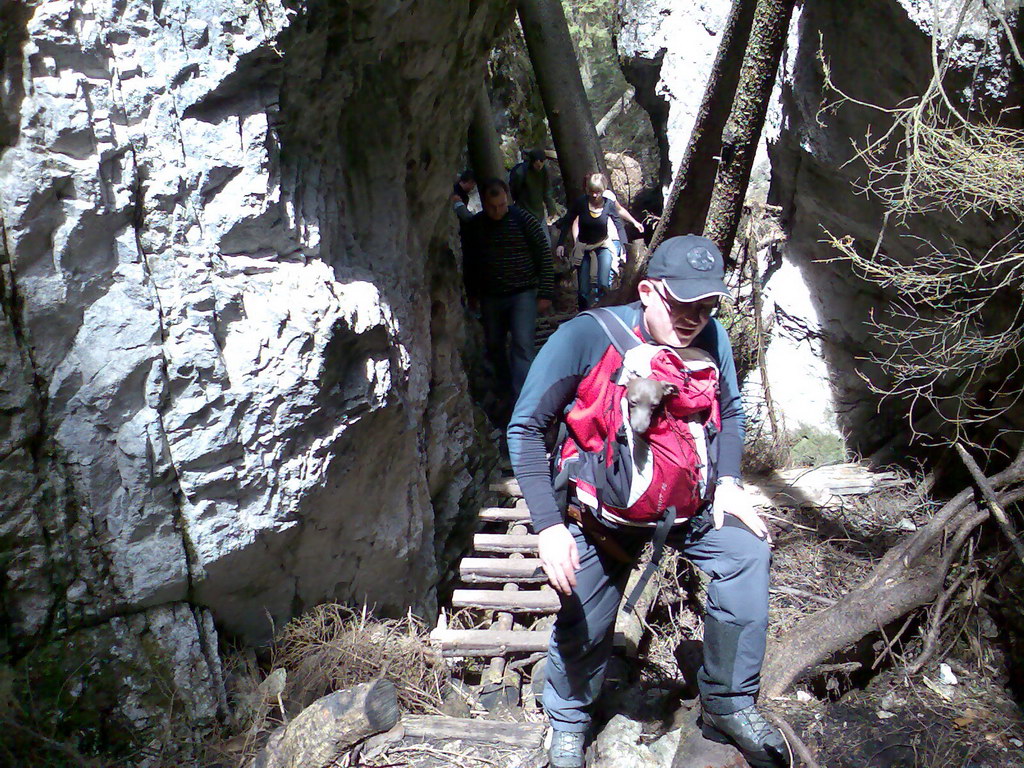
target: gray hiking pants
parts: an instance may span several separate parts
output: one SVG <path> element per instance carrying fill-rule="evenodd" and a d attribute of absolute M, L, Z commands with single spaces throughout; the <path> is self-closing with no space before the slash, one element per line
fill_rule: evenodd
<path fill-rule="evenodd" d="M 667 542 L 711 577 L 707 592 L 702 666 L 697 677 L 704 708 L 716 714 L 729 714 L 753 704 L 758 691 L 766 641 L 770 547 L 729 514 L 726 525 L 715 531 L 706 515 L 673 529 Z M 569 524 L 580 554 L 581 569 L 576 572 L 577 585 L 571 597 L 563 597 L 549 647 L 543 705 L 555 730 L 583 732 L 589 727 L 592 706 L 600 691 L 612 646 L 614 622 L 631 568 L 598 550 L 574 522 Z M 615 538 L 629 552 L 637 552 L 652 533 L 619 527 Z"/>

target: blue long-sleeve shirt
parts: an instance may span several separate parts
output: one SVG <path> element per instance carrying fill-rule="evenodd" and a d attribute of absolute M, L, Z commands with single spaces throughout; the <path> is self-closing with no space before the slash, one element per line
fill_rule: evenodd
<path fill-rule="evenodd" d="M 612 342 L 594 318 L 583 315 L 562 325 L 550 338 L 535 358 L 512 416 L 507 432 L 510 456 L 517 479 L 530 512 L 534 530 L 538 532 L 563 521 L 552 485 L 545 444 L 545 434 L 551 425 L 565 416 L 576 396 L 577 387 L 610 347 Z M 719 368 L 721 428 L 718 450 L 718 475 L 739 477 L 743 443 L 744 417 L 731 345 L 724 329 L 717 320 L 712 319 L 690 345 L 710 353 Z M 610 308 L 631 327 L 640 329 L 645 342 L 653 342 L 642 322 L 642 305 L 636 303 Z"/>

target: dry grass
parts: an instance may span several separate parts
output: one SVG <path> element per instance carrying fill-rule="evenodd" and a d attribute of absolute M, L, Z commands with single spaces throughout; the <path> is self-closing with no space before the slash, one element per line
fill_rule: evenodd
<path fill-rule="evenodd" d="M 281 633 L 274 653 L 274 666 L 288 670 L 287 699 L 305 704 L 331 692 L 383 677 L 395 683 L 400 702 L 408 712 L 435 713 L 440 706 L 448 674 L 441 657 L 431 648 L 424 623 L 410 614 L 403 619 L 385 620 L 372 618 L 365 610 L 358 612 L 337 604 L 323 604 L 290 622 Z"/>

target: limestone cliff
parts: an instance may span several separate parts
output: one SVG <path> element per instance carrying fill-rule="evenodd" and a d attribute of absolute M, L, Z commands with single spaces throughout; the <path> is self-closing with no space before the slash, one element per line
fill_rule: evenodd
<path fill-rule="evenodd" d="M 510 16 L 505 3 L 435 0 L 380 2 L 184 0 L 39 0 L 3 4 L 3 98 L 0 125 L 0 211 L 5 247 L 0 276 L 0 454 L 3 620 L 15 644 L 51 637 L 83 650 L 87 678 L 97 637 L 132 656 L 132 635 L 149 635 L 173 668 L 193 670 L 185 689 L 198 719 L 212 715 L 220 699 L 215 629 L 255 641 L 302 608 L 327 599 L 370 603 L 386 614 L 412 608 L 430 616 L 447 539 L 460 514 L 475 510 L 482 477 L 460 352 L 462 329 L 459 270 L 448 247 L 447 183 L 464 141 L 470 95 L 478 86 L 491 41 Z"/>
<path fill-rule="evenodd" d="M 828 233 L 850 236 L 869 255 L 882 228 L 884 209 L 877 198 L 862 193 L 867 168 L 854 158 L 854 142 L 863 147 L 865 135 L 878 136 L 892 121 L 883 112 L 853 103 L 822 111 L 837 95 L 825 88 L 821 59 L 829 62 L 836 86 L 855 99 L 888 108 L 923 93 L 932 75 L 932 43 L 949 56 L 950 95 L 966 112 L 981 113 L 1017 121 L 1023 73 L 1013 60 L 998 21 L 979 3 L 873 0 L 855 6 L 835 0 L 801 4 L 793 23 L 765 133 L 766 146 L 752 180 L 753 193 L 779 205 L 788 242 L 782 250 L 783 265 L 768 280 L 767 306 L 778 330 L 768 351 L 768 375 L 789 424 L 839 425 L 853 449 L 866 454 L 884 445 L 905 446 L 909 403 L 898 398 L 882 401 L 864 382 L 865 375 L 884 388 L 885 372 L 863 361 L 868 354 L 882 352 L 869 324 L 870 313 L 893 297 L 859 277 L 826 241 Z M 623 25 L 618 45 L 630 71 L 643 74 L 645 105 L 665 131 L 671 162 L 677 165 L 688 140 L 729 7 L 729 0 L 689 3 L 672 0 L 628 0 L 619 6 Z M 919 238 L 963 247 L 980 255 L 1007 232 L 1007 223 L 981 213 L 961 218 L 937 211 L 889 228 L 882 247 L 891 257 L 911 262 L 927 253 Z M 941 428 L 934 419 L 915 425 L 924 430 Z M 958 32 L 951 36 L 961 9 L 966 11 Z M 955 374 L 947 386 L 955 394 L 958 384 Z"/>

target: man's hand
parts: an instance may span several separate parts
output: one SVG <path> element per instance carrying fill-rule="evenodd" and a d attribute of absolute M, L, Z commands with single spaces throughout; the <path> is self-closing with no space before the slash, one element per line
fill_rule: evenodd
<path fill-rule="evenodd" d="M 555 248 L 555 255 L 559 258 L 563 257 L 565 250 L 565 246 L 560 245 Z"/>
<path fill-rule="evenodd" d="M 635 221 L 635 227 L 639 234 L 644 234 L 645 230 L 643 223 L 639 221 Z"/>
<path fill-rule="evenodd" d="M 552 308 L 552 301 L 549 299 L 537 299 L 537 309 L 538 313 L 546 315 L 549 314 Z"/>
<path fill-rule="evenodd" d="M 732 478 L 723 478 L 715 492 L 715 498 L 712 512 L 715 530 L 720 529 L 724 523 L 724 515 L 728 513 L 736 517 L 757 536 L 771 543 L 771 537 L 766 525 L 754 508 L 744 489 Z"/>
<path fill-rule="evenodd" d="M 575 572 L 580 566 L 578 550 L 575 540 L 564 524 L 559 524 L 547 528 L 540 532 L 538 539 L 539 556 L 548 579 L 553 588 L 560 593 L 567 596 L 571 594 L 576 584 Z"/>

